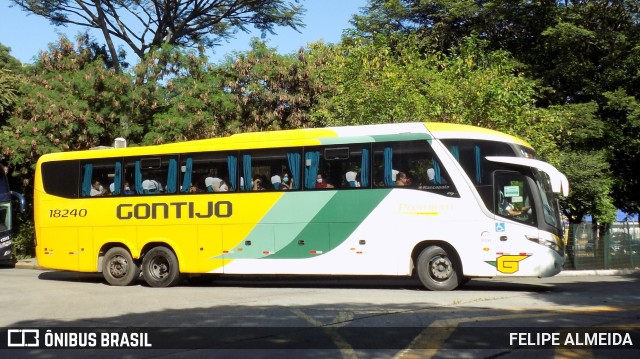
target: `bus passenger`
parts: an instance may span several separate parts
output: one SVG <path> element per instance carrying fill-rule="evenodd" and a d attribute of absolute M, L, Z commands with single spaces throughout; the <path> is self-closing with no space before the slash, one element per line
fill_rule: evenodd
<path fill-rule="evenodd" d="M 157 181 L 153 180 L 145 180 L 142 182 L 143 194 L 156 194 L 160 193 L 161 189 L 159 184 Z"/>
<path fill-rule="evenodd" d="M 360 187 L 360 183 L 357 180 L 357 172 L 353 171 L 350 171 L 345 174 L 345 177 L 349 187 Z"/>
<path fill-rule="evenodd" d="M 125 181 L 124 186 L 124 194 L 126 195 L 130 195 L 135 193 L 131 190 L 129 183 Z"/>
<path fill-rule="evenodd" d="M 500 212 L 501 214 L 513 217 L 518 217 L 529 216 L 531 212 L 531 207 L 526 205 L 522 206 L 517 206 L 513 203 L 505 198 L 504 194 L 501 191 L 499 194 L 500 200 L 499 204 L 500 208 Z"/>
<path fill-rule="evenodd" d="M 429 182 L 429 184 L 436 184 L 435 177 L 435 171 L 433 168 L 429 168 L 428 170 L 427 168 L 427 175 Z"/>
<path fill-rule="evenodd" d="M 206 178 L 205 179 L 205 185 L 207 189 L 208 192 L 226 192 L 228 191 L 228 187 L 225 182 L 221 179 L 217 177 L 208 177 Z"/>
<path fill-rule="evenodd" d="M 101 183 L 97 180 L 95 180 L 92 185 L 91 191 L 90 192 L 90 196 L 102 196 L 105 194 L 105 190 L 101 185 Z"/>
<path fill-rule="evenodd" d="M 322 173 L 318 173 L 317 175 L 315 187 L 317 189 L 330 189 L 334 188 L 334 186 L 327 182 Z"/>
<path fill-rule="evenodd" d="M 219 178 L 215 178 L 219 180 L 218 188 L 217 192 L 227 192 L 229 191 L 229 187 L 228 186 L 224 180 Z M 215 191 L 215 186 L 214 189 Z"/>
<path fill-rule="evenodd" d="M 407 176 L 404 172 L 398 172 L 396 176 L 396 186 L 406 186 L 410 184 L 410 182 Z"/>
<path fill-rule="evenodd" d="M 281 186 L 283 190 L 287 190 L 293 188 L 293 179 L 286 170 L 284 173 L 283 171 Z"/>
<path fill-rule="evenodd" d="M 272 185 L 275 190 L 279 190 L 282 189 L 281 183 L 282 185 L 282 180 L 280 176 L 276 174 L 277 175 L 275 175 L 271 177 L 271 181 Z"/>
<path fill-rule="evenodd" d="M 252 190 L 255 191 L 261 191 L 265 189 L 262 186 L 262 181 L 259 176 L 256 176 L 252 182 Z"/>

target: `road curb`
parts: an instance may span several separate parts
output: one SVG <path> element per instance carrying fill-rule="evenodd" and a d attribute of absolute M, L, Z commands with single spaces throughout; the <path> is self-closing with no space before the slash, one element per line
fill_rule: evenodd
<path fill-rule="evenodd" d="M 42 269 L 38 264 L 36 259 L 34 258 L 30 258 L 32 259 L 22 259 L 18 260 L 15 264 L 15 268 L 24 269 Z"/>
<path fill-rule="evenodd" d="M 636 269 L 600 269 L 596 270 L 571 270 L 563 271 L 555 276 L 583 276 L 587 275 L 598 276 L 603 276 L 626 275 L 635 274 L 640 273 L 640 270 Z"/>

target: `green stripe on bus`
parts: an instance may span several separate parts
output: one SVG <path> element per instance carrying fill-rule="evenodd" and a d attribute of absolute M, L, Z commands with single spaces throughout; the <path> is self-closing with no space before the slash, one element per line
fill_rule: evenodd
<path fill-rule="evenodd" d="M 305 227 L 325 206 L 337 192 L 333 191 L 307 191 L 303 192 L 287 192 L 280 198 L 240 244 L 224 256 L 225 259 L 256 258 L 263 258 L 287 245 L 292 242 Z"/>
<path fill-rule="evenodd" d="M 379 135 L 375 135 L 371 136 L 375 142 L 387 142 L 400 141 L 423 140 L 427 140 L 430 145 L 433 139 L 429 134 L 425 133 L 401 133 L 399 134 Z"/>
<path fill-rule="evenodd" d="M 324 254 L 332 250 L 344 242 L 376 207 L 380 204 L 385 197 L 390 193 L 391 189 L 381 189 L 379 190 L 344 190 L 335 192 L 335 194 L 308 224 L 301 230 L 293 240 L 282 241 L 279 243 L 288 243 L 283 248 L 279 248 L 275 253 L 266 257 L 271 259 L 292 258 L 307 258 Z M 275 242 L 279 242 L 278 237 Z"/>
<path fill-rule="evenodd" d="M 336 137 L 328 138 L 321 138 L 320 141 L 321 145 L 329 145 L 352 144 L 360 143 L 383 142 L 403 141 L 420 140 L 427 140 L 430 144 L 433 139 L 428 133 L 401 133 L 399 134 L 382 135 L 362 136 Z"/>

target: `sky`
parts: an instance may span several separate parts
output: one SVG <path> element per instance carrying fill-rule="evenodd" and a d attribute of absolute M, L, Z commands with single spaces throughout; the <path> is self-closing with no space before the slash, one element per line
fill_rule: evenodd
<path fill-rule="evenodd" d="M 308 43 L 322 40 L 327 43 L 336 43 L 340 41 L 343 30 L 350 28 L 349 20 L 367 4 L 367 0 L 302 0 L 301 4 L 307 9 L 303 21 L 306 25 L 299 33 L 289 28 L 275 28 L 276 35 L 268 34 L 265 39 L 269 47 L 275 47 L 279 53 L 286 54 L 293 53 Z M 74 39 L 77 34 L 86 29 L 78 26 L 56 27 L 52 25 L 44 18 L 29 14 L 15 7 L 10 7 L 11 2 L 7 0 L 2 0 L 0 7 L 0 43 L 11 48 L 10 54 L 23 63 L 33 63 L 33 59 L 37 57 L 38 53 L 48 49 L 48 44 L 56 42 L 60 34 L 65 34 L 69 39 Z M 260 37 L 260 32 L 249 34 L 239 33 L 227 43 L 215 48 L 213 53 L 208 53 L 211 62 L 217 62 L 234 51 L 248 51 L 251 37 Z M 100 43 L 105 43 L 99 32 L 94 30 L 90 33 Z M 135 64 L 136 60 L 129 56 L 129 61 Z M 127 53 L 132 54 L 131 50 L 125 47 Z"/>

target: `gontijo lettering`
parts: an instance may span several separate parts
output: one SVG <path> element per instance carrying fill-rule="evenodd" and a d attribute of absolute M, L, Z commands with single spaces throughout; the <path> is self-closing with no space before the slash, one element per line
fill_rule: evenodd
<path fill-rule="evenodd" d="M 128 203 L 118 205 L 116 209 L 116 217 L 121 220 L 138 219 L 163 219 L 174 218 L 178 219 L 185 218 L 209 218 L 213 217 L 224 218 L 230 217 L 233 214 L 232 203 L 228 201 L 219 201 L 217 202 L 210 201 L 202 203 L 196 204 L 196 202 L 173 202 L 165 203 L 161 202 L 132 204 Z"/>

